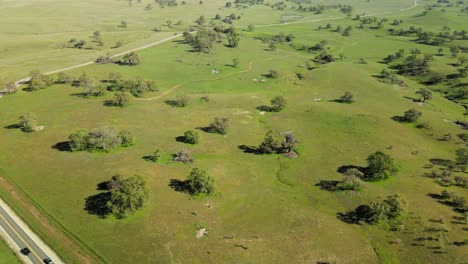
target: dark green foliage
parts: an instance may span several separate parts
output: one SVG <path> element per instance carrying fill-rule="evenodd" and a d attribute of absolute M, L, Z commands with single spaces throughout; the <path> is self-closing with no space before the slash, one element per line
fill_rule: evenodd
<path fill-rule="evenodd" d="M 187 178 L 186 183 L 190 193 L 194 195 L 204 194 L 209 195 L 214 193 L 215 191 L 215 185 L 214 178 L 213 178 L 207 174 L 204 170 L 197 168 L 192 169 L 192 170 Z"/>
<path fill-rule="evenodd" d="M 270 70 L 266 75 L 266 77 L 273 79 L 277 79 L 279 77 L 279 73 L 275 70 Z"/>
<path fill-rule="evenodd" d="M 412 123 L 417 121 L 422 115 L 422 113 L 413 108 L 405 112 L 403 117 L 403 121 Z"/>
<path fill-rule="evenodd" d="M 228 46 L 231 47 L 237 47 L 239 43 L 240 39 L 240 34 L 237 29 L 231 26 L 231 27 L 226 30 L 225 33 L 227 37 L 228 41 Z"/>
<path fill-rule="evenodd" d="M 111 81 L 107 88 L 110 91 L 129 92 L 135 97 L 139 97 L 143 96 L 145 93 L 149 92 L 153 92 L 158 90 L 154 82 L 152 81 L 146 80 L 139 78 L 135 80 L 122 80 L 120 78 L 116 78 L 116 79 Z"/>
<path fill-rule="evenodd" d="M 393 195 L 389 196 L 381 202 L 371 202 L 370 205 L 361 205 L 354 210 L 353 214 L 357 221 L 362 221 L 366 222 L 370 224 L 376 224 L 380 225 L 384 227 L 395 227 L 403 222 L 406 216 L 408 203 L 404 197 L 397 193 Z"/>
<path fill-rule="evenodd" d="M 415 93 L 419 95 L 420 95 L 420 101 L 424 102 L 428 100 L 431 100 L 432 98 L 432 91 L 426 88 L 422 88 Z"/>
<path fill-rule="evenodd" d="M 79 130 L 71 134 L 70 134 L 68 143 L 71 151 L 103 151 L 108 152 L 120 146 L 126 147 L 130 146 L 134 144 L 134 137 L 129 131 L 123 130 L 117 133 L 115 130 L 108 128 L 103 127 L 95 129 L 89 132 L 83 130 Z"/>
<path fill-rule="evenodd" d="M 456 150 L 456 165 L 463 171 L 465 171 L 468 165 L 468 149 L 466 148 L 461 148 Z"/>
<path fill-rule="evenodd" d="M 161 157 L 161 153 L 159 149 L 158 149 L 153 153 L 154 154 L 150 156 L 149 159 L 155 163 L 159 161 Z"/>
<path fill-rule="evenodd" d="M 429 65 L 428 63 L 429 59 L 428 57 L 420 58 L 421 57 L 416 55 L 413 55 L 409 56 L 403 61 L 395 65 L 394 68 L 398 70 L 398 74 L 412 76 L 418 76 L 427 74 L 429 71 Z"/>
<path fill-rule="evenodd" d="M 262 154 L 270 154 L 274 153 L 279 149 L 279 145 L 277 141 L 275 140 L 273 136 L 273 132 L 271 130 L 267 132 L 263 141 L 260 145 L 259 144 L 258 151 Z"/>
<path fill-rule="evenodd" d="M 339 98 L 339 102 L 346 103 L 352 103 L 354 102 L 354 98 L 351 92 L 347 91 L 346 91 L 343 96 L 342 96 Z"/>
<path fill-rule="evenodd" d="M 108 209 L 115 217 L 120 219 L 124 218 L 134 213 L 142 208 L 145 204 L 148 199 L 148 192 L 145 180 L 140 176 L 134 176 L 121 180 L 117 178 L 114 181 L 113 187 L 110 190 L 110 198 L 107 204 Z"/>
<path fill-rule="evenodd" d="M 195 51 L 200 52 L 208 53 L 211 52 L 214 43 L 216 39 L 216 35 L 214 31 L 209 29 L 204 28 L 197 31 L 197 32 L 195 36 L 191 41 L 190 43 Z M 186 40 L 188 40 L 187 37 Z"/>
<path fill-rule="evenodd" d="M 366 175 L 364 176 L 366 180 L 373 181 L 377 181 L 386 179 L 391 176 L 397 174 L 399 170 L 397 166 L 395 161 L 389 155 L 382 152 L 378 151 L 368 156 L 367 160 L 368 166 L 366 169 Z"/>
<path fill-rule="evenodd" d="M 325 50 L 324 49 L 321 53 L 316 55 L 313 60 L 316 64 L 326 64 L 335 61 L 335 58 Z"/>
<path fill-rule="evenodd" d="M 195 131 L 189 130 L 184 133 L 184 140 L 183 138 L 184 143 L 193 144 L 198 144 L 199 142 L 199 133 Z"/>
<path fill-rule="evenodd" d="M 398 78 L 397 74 L 395 72 L 386 70 L 387 69 L 383 69 L 380 74 L 379 76 L 379 80 L 385 83 L 395 84 L 400 86 L 402 87 L 406 87 L 406 85 L 404 81 Z"/>
<path fill-rule="evenodd" d="M 275 96 L 270 102 L 271 104 L 270 111 L 275 112 L 279 112 L 281 111 L 286 107 L 287 103 L 286 99 L 282 96 Z"/>
<path fill-rule="evenodd" d="M 440 83 L 444 81 L 446 77 L 444 74 L 435 72 L 431 72 L 427 75 L 427 79 L 426 83 L 429 85 L 439 84 Z"/>
<path fill-rule="evenodd" d="M 131 52 L 125 55 L 124 56 L 120 62 L 122 64 L 132 66 L 140 64 L 141 61 L 139 56 L 138 54 L 134 52 Z"/>

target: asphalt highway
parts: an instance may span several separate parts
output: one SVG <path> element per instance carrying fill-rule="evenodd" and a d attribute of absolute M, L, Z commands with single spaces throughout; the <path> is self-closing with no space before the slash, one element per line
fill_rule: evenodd
<path fill-rule="evenodd" d="M 32 263 L 37 264 L 45 264 L 44 259 L 49 257 L 31 238 L 13 219 L 7 212 L 4 208 L 0 206 L 0 226 L 5 230 L 8 235 L 14 242 L 18 247 L 18 251 L 24 248 L 28 248 L 31 252 L 27 255 L 25 255 Z"/>

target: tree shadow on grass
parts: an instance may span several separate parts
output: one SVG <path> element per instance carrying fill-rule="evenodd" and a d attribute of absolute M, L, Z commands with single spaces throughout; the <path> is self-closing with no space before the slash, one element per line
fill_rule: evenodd
<path fill-rule="evenodd" d="M 175 100 L 171 100 L 170 99 L 166 100 L 163 102 L 170 106 L 175 107 L 180 107 L 179 102 Z"/>
<path fill-rule="evenodd" d="M 17 124 L 10 124 L 12 125 L 8 125 L 3 128 L 7 129 L 20 129 L 21 127 L 21 125 Z"/>
<path fill-rule="evenodd" d="M 107 207 L 107 203 L 109 202 L 111 197 L 111 193 L 109 192 L 103 192 L 98 194 L 90 196 L 85 199 L 85 205 L 84 210 L 91 214 L 99 216 L 100 218 L 104 218 L 109 214 L 111 213 L 110 209 Z"/>
<path fill-rule="evenodd" d="M 403 98 L 410 100 L 414 102 L 420 102 L 420 99 L 415 98 L 407 96 L 403 96 Z"/>
<path fill-rule="evenodd" d="M 97 190 L 102 191 L 108 191 L 109 189 L 109 181 L 103 181 L 105 182 L 98 183 L 96 187 L 97 187 Z"/>
<path fill-rule="evenodd" d="M 143 156 L 142 159 L 146 160 L 144 161 L 155 162 L 155 156 L 153 155 L 145 155 L 147 156 Z"/>
<path fill-rule="evenodd" d="M 188 185 L 188 182 L 186 181 L 179 180 L 175 179 L 171 179 L 169 184 L 168 186 L 178 192 L 186 193 L 190 193 L 190 189 Z"/>
<path fill-rule="evenodd" d="M 52 146 L 52 148 L 57 150 L 67 152 L 71 152 L 71 148 L 70 146 L 69 141 L 62 141 L 64 142 L 59 142 Z"/>
<path fill-rule="evenodd" d="M 345 213 L 340 212 L 336 214 L 337 218 L 342 221 L 349 224 L 359 224 L 359 219 L 354 211 L 350 211 Z"/>
<path fill-rule="evenodd" d="M 429 160 L 432 163 L 430 164 L 437 165 L 445 167 L 448 167 L 453 165 L 453 161 L 447 159 L 433 158 Z"/>
<path fill-rule="evenodd" d="M 338 184 L 342 181 L 328 180 L 319 180 L 321 181 L 314 186 L 319 186 L 321 190 L 324 190 L 332 192 L 336 191 L 340 191 L 341 190 L 338 186 Z"/>
<path fill-rule="evenodd" d="M 258 147 L 254 146 L 242 145 L 240 145 L 237 147 L 245 153 L 248 153 L 257 155 L 261 155 L 263 154 L 259 149 Z"/>
<path fill-rule="evenodd" d="M 273 112 L 273 108 L 270 106 L 264 105 L 260 105 L 262 106 L 258 106 L 256 109 L 260 111 L 271 112 Z"/>
<path fill-rule="evenodd" d="M 186 136 L 178 136 L 174 138 L 176 139 L 175 140 L 178 142 L 185 143 L 186 138 L 184 137 Z"/>
<path fill-rule="evenodd" d="M 365 167 L 353 165 L 344 165 L 337 168 L 337 172 L 341 173 L 345 173 L 347 170 L 352 169 L 356 169 L 360 171 L 365 174 L 366 174 L 367 170 L 367 168 Z"/>
<path fill-rule="evenodd" d="M 70 96 L 72 96 L 82 98 L 86 98 L 88 97 L 86 93 L 81 92 L 79 93 L 71 93 Z"/>
<path fill-rule="evenodd" d="M 204 132 L 208 133 L 221 134 L 217 132 L 214 128 L 210 126 L 205 126 L 207 127 L 197 127 L 195 128 Z"/>
<path fill-rule="evenodd" d="M 407 123 L 407 121 L 405 117 L 403 116 L 393 116 L 391 119 L 397 122 L 403 123 Z"/>

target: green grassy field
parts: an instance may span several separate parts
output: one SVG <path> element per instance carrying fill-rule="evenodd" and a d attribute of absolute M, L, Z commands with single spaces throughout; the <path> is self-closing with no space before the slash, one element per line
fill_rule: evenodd
<path fill-rule="evenodd" d="M 15 255 L 4 241 L 0 239 L 0 263 L 3 264 L 8 264 L 12 263 L 13 264 L 17 264 L 21 263 L 16 255 Z"/>
<path fill-rule="evenodd" d="M 224 17 L 233 13 L 241 16 L 240 20 L 234 22 L 235 25 L 245 27 L 250 24 L 257 25 L 276 23 L 281 23 L 284 17 L 293 17 L 295 22 L 307 21 L 331 17 L 342 17 L 343 14 L 332 10 L 316 15 L 310 12 L 303 13 L 296 10 L 276 10 L 266 6 L 256 5 L 245 8 L 236 7 L 224 8 L 226 1 L 216 0 L 209 0 L 200 5 L 198 1 L 186 1 L 188 5 L 161 8 L 158 4 L 153 1 L 144 0 L 141 4 L 134 1 L 131 6 L 125 0 L 84 1 L 21 0 L 17 1 L 0 1 L 0 36 L 2 40 L 0 44 L 0 81 L 8 82 L 24 78 L 31 70 L 40 69 L 45 72 L 54 70 L 93 60 L 102 55 L 109 53 L 113 54 L 150 43 L 184 30 L 193 24 L 198 17 L 204 15 L 208 20 L 219 14 Z M 413 4 L 407 0 L 392 1 L 388 0 L 380 0 L 379 3 L 369 5 L 366 1 L 358 0 L 346 1 L 355 7 L 356 12 L 369 13 L 396 12 L 403 7 L 409 7 Z M 86 49 L 71 49 L 68 41 L 73 38 L 82 39 L 88 42 Z M 92 42 L 91 35 L 96 30 L 101 32 L 104 45 L 99 46 Z M 166 25 L 169 19 L 174 24 L 181 20 L 181 25 L 175 25 L 171 28 Z M 119 27 L 121 21 L 125 21 L 129 24 L 127 28 Z M 121 41 L 124 45 L 119 48 L 113 48 L 117 41 Z M 313 0 L 310 5 L 325 4 L 318 0 Z M 144 8 L 150 3 L 154 6 L 150 11 Z M 340 4 L 344 1 L 331 1 L 330 4 Z M 159 28 L 162 32 L 152 32 L 155 27 Z"/>
<path fill-rule="evenodd" d="M 160 90 L 139 99 L 133 98 L 129 107 L 121 109 L 104 106 L 104 101 L 112 96 L 85 99 L 77 95 L 82 89 L 60 84 L 37 92 L 20 92 L 0 99 L 0 166 L 16 184 L 61 225 L 109 263 L 313 263 L 317 262 L 356 263 L 462 263 L 467 260 L 466 246 L 449 245 L 446 253 L 436 254 L 431 243 L 420 246 L 414 244 L 418 238 L 432 236 L 428 229 L 438 225 L 433 219 L 444 218 L 449 241 L 463 241 L 466 237 L 466 225 L 453 220 L 461 215 L 430 197 L 428 193 L 439 193 L 445 189 L 423 174 L 432 171 L 424 167 L 434 158 L 455 159 L 455 149 L 464 145 L 457 137 L 446 143 L 437 139 L 446 133 L 458 134 L 464 131 L 449 121 L 464 120 L 464 108 L 435 93 L 432 100 L 422 106 L 412 101 L 421 85 L 416 79 L 402 77 L 409 87 L 403 88 L 379 82 L 374 76 L 386 66 L 379 61 L 400 49 L 420 48 L 424 54 L 437 54 L 437 47 L 417 44 L 408 38 L 392 37 L 385 34 L 385 30 L 357 29 L 358 22 L 348 19 L 256 28 L 253 32 L 244 31 L 239 47 L 234 49 L 217 44 L 212 54 L 191 53 L 188 45 L 173 41 L 139 52 L 143 62 L 139 66 L 93 65 L 69 72 L 75 76 L 85 73 L 102 80 L 111 72 L 120 72 L 126 78 L 141 77 L 155 81 Z M 54 1 L 56 21 L 65 21 L 52 30 L 46 26 L 40 32 L 37 46 L 17 47 L 0 60 L 0 70 L 7 76 L 21 77 L 32 68 L 47 70 L 82 61 L 84 51 L 88 59 L 102 51 L 50 50 L 51 43 L 62 42 L 78 34 L 91 35 L 97 23 L 103 32 L 107 30 L 116 36 L 133 40 L 125 49 L 150 34 L 154 39 L 173 32 L 169 29 L 161 34 L 148 32 L 156 23 L 160 25 L 169 18 L 176 20 L 182 12 L 187 25 L 200 15 L 229 14 L 231 10 L 218 10 L 223 1 L 206 2 L 203 8 L 194 3 L 187 7 L 143 10 L 145 3 L 128 7 L 127 1 L 108 1 L 82 17 L 86 22 L 75 21 L 68 13 L 89 6 L 91 1 Z M 150 202 L 142 211 L 124 220 L 103 219 L 84 210 L 85 199 L 99 193 L 96 186 L 117 173 L 128 176 L 137 174 L 146 177 L 150 191 Z M 327 192 L 315 185 L 321 180 L 338 180 L 342 177 L 336 170 L 343 165 L 365 165 L 366 155 L 381 149 L 399 161 L 400 173 L 385 182 L 367 183 L 362 192 Z M 358 205 L 383 198 L 396 192 L 403 194 L 409 202 L 410 214 L 402 231 L 386 231 L 376 227 L 349 224 L 337 219 L 336 214 L 354 209 Z M 453 29 L 462 29 L 466 16 L 460 18 L 453 8 L 442 14 L 435 10 L 424 16 L 417 16 L 423 9 L 421 5 L 404 12 L 398 11 L 412 6 L 412 1 L 330 1 L 334 3 L 351 3 L 361 13 L 393 12 L 385 15 L 390 21 L 399 17 L 406 22 L 401 26 L 419 25 L 437 31 L 444 25 L 433 21 L 443 21 Z M 136 135 L 136 145 L 110 153 L 63 152 L 53 148 L 55 144 L 66 141 L 69 134 L 78 129 L 90 129 L 101 126 L 128 129 Z M 312 45 L 326 38 L 333 54 L 345 53 L 344 59 L 309 71 L 303 66 L 313 55 L 283 44 L 273 51 L 254 37 L 273 35 L 282 32 L 295 35 L 295 45 Z M 299 141 L 299 159 L 290 159 L 280 155 L 256 155 L 242 152 L 240 145 L 258 145 L 269 128 L 276 134 L 293 130 Z M 194 166 L 205 169 L 216 179 L 217 195 L 207 198 L 192 198 L 169 187 L 171 179 L 183 180 Z M 226 136 L 201 132 L 201 144 L 191 146 L 175 141 L 187 130 L 208 125 L 217 116 L 232 118 L 231 129 Z M 246 9 L 239 25 L 278 23 L 281 15 L 292 11 L 275 11 L 259 6 Z M 20 1 L 6 1 L 6 8 L 0 8 L 0 36 L 10 34 L 12 47 L 22 37 L 29 39 L 36 33 L 14 34 L 19 28 L 4 26 L 6 19 L 1 13 L 14 9 L 26 17 Z M 35 112 L 46 130 L 35 133 L 24 133 L 16 129 L 3 128 L 16 123 L 18 116 L 28 112 Z M 412 107 L 423 112 L 422 120 L 430 124 L 430 129 L 417 129 L 414 124 L 402 124 L 390 119 Z M 286 96 L 288 107 L 280 113 L 263 113 L 255 109 L 277 95 Z M 456 60 L 447 56 L 434 57 L 430 68 L 450 73 L 456 71 L 449 64 Z M 194 164 L 184 165 L 171 162 L 171 154 L 187 148 L 195 158 Z M 316 30 L 327 23 L 355 27 L 350 38 L 329 30 Z M 191 101 L 186 108 L 174 108 L 163 102 L 179 94 L 190 95 Z M 155 164 L 142 159 L 158 148 L 163 152 L 162 162 Z M 351 91 L 357 99 L 353 104 L 334 103 L 345 91 Z M 208 227 L 209 233 L 205 239 L 195 239 L 196 226 Z M 302 20 L 344 15 L 332 12 L 319 15 L 308 14 Z M 30 65 L 35 48 L 46 57 L 37 57 L 41 65 Z M 262 76 L 271 69 L 278 70 L 279 79 L 269 79 Z M 121 30 L 116 27 L 124 15 L 129 24 L 129 29 Z M 448 187 L 452 191 L 467 197 L 468 191 L 460 187 Z M 237 69 L 229 65 L 235 57 L 241 62 Z M 47 60 L 48 52 L 57 54 L 56 61 Z M 70 256 L 63 248 L 57 247 L 61 256 Z M 36 1 L 39 9 L 51 1 Z M 61 243 L 48 237 L 52 247 Z M 305 80 L 298 80 L 295 73 L 303 73 Z M 202 96 L 209 96 L 209 103 L 198 100 Z M 365 58 L 368 64 L 357 64 L 359 58 Z M 80 263 L 71 257 L 66 263 Z M 211 74 L 213 68 L 219 70 L 220 74 Z"/>

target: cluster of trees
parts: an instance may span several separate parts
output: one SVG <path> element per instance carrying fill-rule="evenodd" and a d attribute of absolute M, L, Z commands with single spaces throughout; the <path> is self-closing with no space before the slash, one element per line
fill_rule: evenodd
<path fill-rule="evenodd" d="M 424 30 L 420 27 L 411 26 L 407 29 L 390 29 L 388 30 L 391 35 L 402 36 L 411 36 L 416 37 L 416 41 L 424 44 L 438 46 L 442 44 L 447 42 L 451 42 L 455 40 L 468 40 L 468 33 L 466 30 L 456 31 L 450 32 L 448 28 L 444 31 L 436 33 L 432 32 L 422 31 Z"/>
<path fill-rule="evenodd" d="M 395 228 L 399 226 L 405 218 L 407 214 L 408 203 L 406 199 L 400 194 L 397 193 L 389 196 L 382 201 L 373 201 L 368 205 L 362 205 L 358 206 L 355 210 L 349 213 L 343 217 L 351 218 L 348 220 L 355 222 L 365 222 L 369 224 L 373 224 L 389 228 Z"/>
<path fill-rule="evenodd" d="M 335 61 L 335 59 L 332 54 L 328 53 L 328 51 L 327 50 L 323 50 L 313 58 L 313 60 L 314 62 L 319 65 L 324 64 L 331 63 L 331 62 Z"/>
<path fill-rule="evenodd" d="M 106 100 L 106 105 L 109 106 L 120 107 L 122 108 L 128 106 L 130 103 L 130 99 L 127 93 L 125 92 L 119 92 L 115 93 L 113 98 L 107 101 Z"/>
<path fill-rule="evenodd" d="M 393 71 L 387 70 L 388 69 L 383 69 L 378 77 L 381 82 L 398 85 L 398 86 L 405 87 L 407 86 L 405 82 L 399 78 L 398 79 L 398 75 Z"/>
<path fill-rule="evenodd" d="M 240 32 L 236 28 L 231 26 L 230 28 L 217 27 L 213 30 L 207 28 L 203 28 L 198 31 L 194 36 L 187 31 L 183 33 L 184 38 L 186 43 L 191 45 L 195 51 L 209 53 L 213 48 L 215 41 L 221 41 L 224 35 L 228 41 L 228 46 L 233 48 L 238 46 L 240 41 Z"/>
<path fill-rule="evenodd" d="M 80 49 L 84 48 L 87 43 L 85 40 L 78 40 L 75 38 L 73 38 L 68 41 L 68 43 L 71 45 L 68 47 Z"/>
<path fill-rule="evenodd" d="M 448 204 L 461 211 L 464 212 L 468 211 L 468 209 L 466 203 L 466 198 L 462 196 L 458 195 L 457 196 L 454 192 L 450 192 L 446 189 L 442 191 L 439 197 L 439 198 L 447 204 Z"/>
<path fill-rule="evenodd" d="M 452 168 L 442 170 L 441 174 L 438 171 L 434 170 L 431 172 L 430 177 L 437 180 L 439 184 L 446 187 L 453 186 L 458 186 L 464 188 L 468 187 L 468 178 L 460 175 L 453 176 L 453 169 L 456 165 L 457 164 L 453 163 L 449 165 Z"/>
<path fill-rule="evenodd" d="M 282 143 L 280 144 L 276 138 L 274 136 L 272 131 L 271 130 L 266 133 L 265 137 L 260 145 L 258 146 L 257 151 L 260 154 L 286 153 L 291 153 L 296 147 L 298 142 L 294 134 L 292 133 L 288 133 L 284 135 L 284 139 Z"/>
<path fill-rule="evenodd" d="M 108 152 L 117 148 L 118 147 L 126 147 L 130 146 L 134 144 L 134 138 L 131 132 L 127 130 L 122 130 L 118 132 L 113 129 L 105 127 L 100 127 L 102 128 L 97 128 L 90 131 L 80 130 L 74 132 L 70 134 L 68 143 L 71 151 L 101 151 Z"/>
<path fill-rule="evenodd" d="M 216 40 L 216 34 L 217 33 L 212 30 L 204 28 L 205 29 L 200 29 L 194 36 L 190 33 L 188 32 L 184 32 L 183 35 L 186 43 L 190 44 L 193 47 L 194 51 L 200 52 L 209 53 L 212 51 L 214 43 Z"/>
<path fill-rule="evenodd" d="M 158 91 L 158 89 L 154 82 L 149 80 L 145 80 L 140 78 L 138 78 L 134 80 L 123 80 L 121 79 L 111 80 L 107 88 L 109 91 L 120 92 L 128 92 L 132 94 L 132 95 L 136 97 L 140 97 L 144 94 L 148 92 L 151 92 Z"/>
<path fill-rule="evenodd" d="M 178 4 L 177 0 L 155 0 L 155 2 L 159 4 L 161 8 L 163 8 L 167 6 L 168 7 L 174 7 L 178 6 Z"/>
<path fill-rule="evenodd" d="M 384 180 L 398 173 L 399 169 L 394 159 L 387 154 L 380 151 L 370 154 L 367 158 L 367 167 L 346 166 L 343 175 L 343 181 L 322 181 L 318 185 L 325 189 L 334 191 L 337 190 L 359 190 L 363 185 L 362 181 L 369 181 L 371 182 Z"/>
<path fill-rule="evenodd" d="M 49 76 L 44 74 L 37 70 L 30 72 L 30 78 L 29 84 L 27 88 L 28 91 L 35 91 L 47 88 L 54 84 L 54 83 L 53 79 Z"/>

